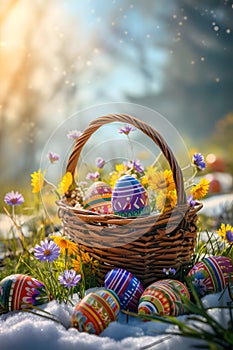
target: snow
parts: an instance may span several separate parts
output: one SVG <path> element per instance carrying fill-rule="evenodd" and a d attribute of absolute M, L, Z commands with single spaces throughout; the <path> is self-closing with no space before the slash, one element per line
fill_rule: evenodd
<path fill-rule="evenodd" d="M 54 315 L 61 321 L 63 325 L 47 319 L 43 317 L 26 312 L 19 311 L 1 315 L 0 318 L 0 350 L 14 350 L 18 349 L 31 350 L 40 350 L 42 349 L 51 350 L 125 350 L 154 349 L 165 350 L 174 348 L 181 349 L 193 349 L 192 345 L 204 343 L 198 341 L 164 333 L 169 329 L 170 333 L 174 328 L 161 322 L 144 322 L 134 317 L 128 317 L 128 322 L 125 314 L 120 313 L 117 321 L 110 324 L 100 336 L 92 335 L 85 333 L 81 333 L 73 328 L 69 328 L 70 319 L 74 308 L 71 304 L 59 304 L 55 301 L 51 301 L 40 308 Z M 202 300 L 205 307 L 225 306 L 229 300 L 227 290 L 219 300 L 221 293 L 205 296 Z M 223 326 L 227 328 L 227 323 L 229 319 L 229 314 L 228 310 L 218 308 L 209 310 L 210 314 L 220 321 Z M 178 318 L 184 321 L 188 315 L 183 315 Z M 77 299 L 73 301 L 77 303 Z"/>

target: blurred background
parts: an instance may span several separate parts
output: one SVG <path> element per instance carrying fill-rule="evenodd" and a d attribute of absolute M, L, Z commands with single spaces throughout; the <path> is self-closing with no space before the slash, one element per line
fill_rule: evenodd
<path fill-rule="evenodd" d="M 233 160 L 233 7 L 233 0 L 172 0 L 168 1 L 160 0 L 111 0 L 107 1 L 95 0 L 2 0 L 0 4 L 0 173 L 1 199 L 8 190 L 19 190 L 30 183 L 30 173 L 38 169 L 40 156 L 46 142 L 55 129 L 76 112 L 94 105 L 112 102 L 131 102 L 154 109 L 171 122 L 179 132 L 189 149 L 194 149 L 209 157 L 209 162 L 213 167 L 213 171 L 232 174 Z"/>

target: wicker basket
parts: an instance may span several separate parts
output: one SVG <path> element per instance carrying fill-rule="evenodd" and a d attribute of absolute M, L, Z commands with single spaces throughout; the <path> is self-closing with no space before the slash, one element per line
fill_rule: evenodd
<path fill-rule="evenodd" d="M 69 206 L 64 200 L 59 201 L 59 217 L 63 220 L 64 233 L 79 245 L 80 250 L 89 254 L 100 263 L 97 279 L 99 284 L 103 284 L 105 274 L 113 268 L 123 268 L 134 274 L 146 286 L 165 276 L 162 268 L 175 268 L 178 272 L 190 265 L 192 258 L 196 241 L 197 229 L 196 225 L 197 213 L 202 207 L 201 203 L 194 207 L 188 206 L 184 189 L 182 172 L 172 151 L 158 132 L 153 128 L 140 120 L 126 114 L 110 114 L 93 120 L 77 141 L 69 159 L 66 171 L 71 172 L 74 178 L 75 170 L 83 147 L 94 132 L 105 124 L 113 122 L 121 122 L 129 124 L 139 129 L 156 143 L 167 160 L 172 171 L 177 191 L 177 204 L 173 210 L 162 214 L 153 213 L 149 215 L 133 218 L 125 218 L 111 214 L 103 215 Z"/>

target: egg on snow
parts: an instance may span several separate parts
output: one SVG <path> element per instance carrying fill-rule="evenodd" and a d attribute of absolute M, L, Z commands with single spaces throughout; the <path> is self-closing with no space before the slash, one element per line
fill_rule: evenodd
<path fill-rule="evenodd" d="M 71 326 L 77 329 L 81 332 L 85 332 L 98 335 L 108 326 L 110 322 L 116 321 L 118 315 L 120 311 L 119 299 L 113 290 L 101 289 L 94 292 L 92 292 L 85 296 L 76 306 L 73 313 L 71 320 Z"/>
<path fill-rule="evenodd" d="M 85 195 L 84 201 L 83 205 L 84 209 L 92 211 L 101 214 L 108 214 L 112 213 L 111 196 L 112 198 L 112 190 L 110 186 L 102 181 L 98 181 L 93 183 L 87 191 Z"/>
<path fill-rule="evenodd" d="M 225 256 L 210 256 L 200 261 L 189 271 L 188 276 L 191 279 L 192 283 L 196 290 L 199 296 L 203 296 L 208 293 L 216 293 L 222 291 L 228 283 L 229 275 L 233 273 L 233 266 L 230 258 Z"/>
<path fill-rule="evenodd" d="M 177 280 L 167 279 L 165 280 L 157 281 L 146 288 L 141 297 L 139 301 L 138 310 L 139 314 L 151 315 L 155 314 L 159 315 L 163 315 L 178 316 L 184 314 L 184 307 L 180 296 L 184 296 L 190 299 L 190 295 L 188 290 L 186 286 L 181 282 Z"/>
<path fill-rule="evenodd" d="M 141 296 L 144 290 L 142 283 L 136 278 L 133 274 L 126 270 L 118 268 L 113 269 L 106 274 L 104 282 L 105 287 L 114 291 L 118 295 L 120 302 L 121 309 L 128 309 L 133 310 L 137 309 L 138 303 Z"/>
<path fill-rule="evenodd" d="M 40 305 L 49 301 L 44 284 L 36 279 L 30 276 L 21 274 L 14 274 L 6 277 L 0 281 L 0 306 L 3 312 L 13 311 L 16 310 L 20 310 L 27 307 L 27 304 L 34 305 Z"/>
<path fill-rule="evenodd" d="M 118 179 L 112 193 L 112 206 L 113 212 L 117 215 L 125 217 L 129 217 L 134 216 L 149 214 L 150 210 L 148 196 L 147 192 L 138 180 L 132 176 L 128 175 L 124 175 Z"/>

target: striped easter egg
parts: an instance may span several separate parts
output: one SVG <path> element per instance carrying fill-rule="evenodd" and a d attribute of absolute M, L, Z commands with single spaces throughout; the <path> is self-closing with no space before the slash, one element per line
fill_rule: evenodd
<path fill-rule="evenodd" d="M 77 329 L 81 332 L 85 332 L 98 335 L 108 326 L 110 322 L 116 321 L 118 315 L 120 311 L 120 306 L 118 297 L 113 290 L 102 289 L 90 293 L 83 298 L 76 306 L 73 313 L 71 320 L 71 326 Z"/>
<path fill-rule="evenodd" d="M 97 181 L 92 184 L 85 195 L 84 201 L 83 204 L 84 209 L 92 211 L 101 214 L 108 214 L 112 213 L 112 203 L 111 205 L 112 191 L 111 186 L 101 181 Z"/>
<path fill-rule="evenodd" d="M 44 284 L 33 277 L 21 274 L 14 274 L 4 278 L 0 283 L 0 303 L 1 309 L 5 312 L 16 310 L 20 310 L 27 307 L 27 304 L 34 305 L 39 305 L 45 303 L 49 301 L 45 288 Z"/>
<path fill-rule="evenodd" d="M 115 291 L 118 296 L 120 300 L 121 309 L 137 310 L 139 300 L 144 290 L 142 283 L 131 273 L 129 271 L 122 269 L 113 269 L 106 274 L 104 283 L 105 287 Z"/>
<path fill-rule="evenodd" d="M 191 279 L 192 283 L 196 290 L 199 296 L 203 296 L 208 293 L 214 293 L 222 291 L 228 283 L 229 275 L 233 273 L 233 268 L 232 263 L 230 258 L 225 256 L 212 256 L 205 258 L 199 262 L 189 271 L 188 276 Z"/>
<path fill-rule="evenodd" d="M 118 179 L 112 193 L 112 208 L 114 213 L 121 216 L 126 217 L 136 216 L 141 215 L 149 214 L 150 210 L 147 192 L 137 179 L 129 175 L 124 175 Z"/>
<path fill-rule="evenodd" d="M 160 315 L 165 315 L 176 316 L 184 314 L 184 309 L 182 301 L 180 296 L 184 296 L 190 300 L 189 292 L 185 285 L 181 282 L 176 280 L 172 280 L 168 279 L 155 282 L 145 289 L 139 301 L 138 309 L 138 313 L 141 314 L 151 315 L 155 314 Z"/>

